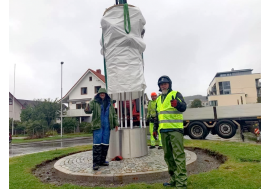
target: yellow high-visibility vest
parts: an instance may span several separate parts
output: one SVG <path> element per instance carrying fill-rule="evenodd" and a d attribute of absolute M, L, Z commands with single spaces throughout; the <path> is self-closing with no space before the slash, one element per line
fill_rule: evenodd
<path fill-rule="evenodd" d="M 156 117 L 156 99 L 155 101 L 151 100 L 150 100 L 148 104 L 148 112 L 149 118 L 151 116 L 152 117 Z"/>
<path fill-rule="evenodd" d="M 182 112 L 180 112 L 175 108 L 171 106 L 171 101 L 173 96 L 175 100 L 176 98 L 177 91 L 171 91 L 166 97 L 162 104 L 161 96 L 163 95 L 160 95 L 157 99 L 157 109 L 159 121 L 159 129 L 183 129 L 183 116 Z"/>

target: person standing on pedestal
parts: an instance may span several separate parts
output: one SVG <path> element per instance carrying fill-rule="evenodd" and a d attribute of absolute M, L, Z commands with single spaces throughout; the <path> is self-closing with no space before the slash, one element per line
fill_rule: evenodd
<path fill-rule="evenodd" d="M 152 92 L 151 95 L 152 100 L 149 101 L 148 105 L 147 118 L 149 122 L 149 128 L 150 136 L 151 146 L 148 148 L 152 149 L 155 148 L 155 139 L 153 135 L 154 123 L 154 119 L 156 119 L 156 104 L 157 94 L 154 92 Z M 159 136 L 158 139 L 159 137 L 159 145 L 158 149 L 162 149 L 162 145 L 160 132 L 158 132 Z"/>
<path fill-rule="evenodd" d="M 167 76 L 161 76 L 158 81 L 159 90 L 163 93 L 157 99 L 157 104 L 156 108 L 157 112 L 157 118 L 154 125 L 154 133 L 152 134 L 156 137 L 157 135 L 157 131 L 160 130 L 161 136 L 164 152 L 164 158 L 168 166 L 168 170 L 171 177 L 170 182 L 167 183 L 163 183 L 163 186 L 167 186 L 179 188 L 186 189 L 187 185 L 187 178 L 186 161 L 183 142 L 183 136 L 184 132 L 183 123 L 183 113 L 186 109 L 186 104 L 183 97 L 180 92 L 172 90 L 172 83 L 171 79 Z"/>
<path fill-rule="evenodd" d="M 100 88 L 97 95 L 94 98 L 86 107 L 84 111 L 87 115 L 93 113 L 92 118 L 91 127 L 92 125 L 93 135 L 93 168 L 94 170 L 98 170 L 100 165 L 101 166 L 108 166 L 109 164 L 106 160 L 108 150 L 109 146 L 110 130 L 114 129 L 115 127 L 115 131 L 118 131 L 118 126 L 117 115 L 114 108 L 113 103 L 113 102 L 109 96 L 104 88 Z"/>

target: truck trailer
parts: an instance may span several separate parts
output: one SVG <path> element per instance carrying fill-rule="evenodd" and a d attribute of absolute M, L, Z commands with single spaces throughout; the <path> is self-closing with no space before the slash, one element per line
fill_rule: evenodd
<path fill-rule="evenodd" d="M 251 122 L 256 122 L 259 124 L 259 128 L 261 128 L 261 106 L 260 102 L 255 104 L 249 104 L 229 106 L 216 106 L 197 108 L 187 108 L 183 115 L 184 135 L 188 135 L 192 139 L 205 139 L 209 133 L 216 135 L 216 133 L 219 137 L 227 139 L 232 138 L 236 133 L 238 128 L 242 134 L 243 129 Z M 132 101 L 132 111 L 134 126 L 140 126 L 139 102 L 139 98 Z M 130 119 L 129 106 L 129 101 L 126 101 L 127 112 L 127 116 L 128 124 Z M 123 108 L 122 110 L 122 114 L 120 114 L 120 121 L 124 122 L 125 118 L 125 113 Z M 125 107 L 124 102 L 122 102 L 122 107 Z M 145 114 L 147 114 L 147 108 L 145 108 Z M 253 131 L 248 130 L 252 133 Z M 144 105 L 147 103 L 145 101 Z"/>
<path fill-rule="evenodd" d="M 260 102 L 255 104 L 249 104 L 230 106 L 218 106 L 198 108 L 189 108 L 183 113 L 184 121 L 184 134 L 189 136 L 192 139 L 205 139 L 210 132 L 214 135 L 216 134 L 220 137 L 225 139 L 232 138 L 235 134 L 237 129 L 240 129 L 241 134 L 244 127 L 248 122 L 253 121 L 257 122 L 261 125 L 261 106 Z"/>

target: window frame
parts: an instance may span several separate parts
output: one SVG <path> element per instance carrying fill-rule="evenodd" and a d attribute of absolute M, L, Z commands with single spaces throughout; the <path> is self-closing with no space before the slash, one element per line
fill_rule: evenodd
<path fill-rule="evenodd" d="M 13 99 L 11 98 L 9 98 L 9 105 L 13 105 Z"/>
<path fill-rule="evenodd" d="M 76 109 L 82 109 L 82 104 L 76 104 Z M 80 108 L 77 107 L 80 106 Z"/>
<path fill-rule="evenodd" d="M 214 106 L 218 106 L 218 100 L 212 100 L 214 101 L 209 101 L 209 106 Z M 214 105 L 214 104 L 215 104 L 216 105 Z"/>
<path fill-rule="evenodd" d="M 84 109 L 86 108 L 86 104 L 84 103 L 85 104 L 81 104 L 81 108 Z"/>
<path fill-rule="evenodd" d="M 99 89 L 102 87 L 100 86 L 94 86 L 94 90 L 95 94 L 97 94 Z M 98 89 L 96 88 L 99 87 Z"/>
<path fill-rule="evenodd" d="M 219 82 L 219 91 L 220 95 L 226 95 L 231 94 L 231 88 L 230 81 L 221 81 L 223 82 Z"/>
<path fill-rule="evenodd" d="M 81 95 L 87 95 L 87 87 L 81 87 Z M 84 94 L 82 93 L 82 89 L 86 88 L 84 89 L 86 89 L 86 93 Z"/>

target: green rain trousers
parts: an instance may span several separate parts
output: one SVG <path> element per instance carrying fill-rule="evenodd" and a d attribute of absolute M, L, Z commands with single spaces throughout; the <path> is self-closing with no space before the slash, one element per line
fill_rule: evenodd
<path fill-rule="evenodd" d="M 172 132 L 162 132 L 161 135 L 164 152 L 164 158 L 168 166 L 168 170 L 170 175 L 171 175 L 170 183 L 177 188 L 186 188 L 187 186 L 187 176 L 186 165 L 186 161 L 183 142 L 183 134 L 179 132 L 175 131 L 170 131 Z"/>
<path fill-rule="evenodd" d="M 155 146 L 155 139 L 153 135 L 154 123 L 150 122 L 149 126 L 149 130 L 151 137 L 150 135 L 151 146 Z M 158 131 L 158 135 L 159 137 L 158 138 L 159 142 L 159 146 L 162 146 L 161 135 L 159 129 Z"/>

